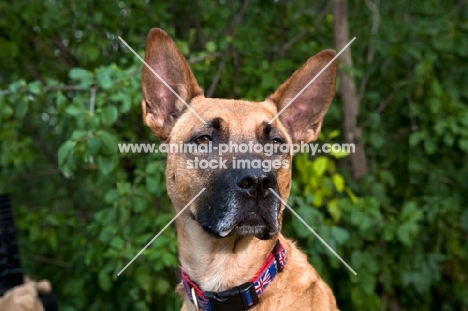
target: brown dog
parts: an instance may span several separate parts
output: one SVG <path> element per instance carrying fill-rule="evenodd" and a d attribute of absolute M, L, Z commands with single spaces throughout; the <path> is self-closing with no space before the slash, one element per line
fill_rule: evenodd
<path fill-rule="evenodd" d="M 182 272 L 182 284 L 177 288 L 184 300 L 183 310 L 260 310 L 265 311 L 288 310 L 315 310 L 320 311 L 337 310 L 335 299 L 330 289 L 308 262 L 306 257 L 294 244 L 280 233 L 282 216 L 285 206 L 273 192 L 279 194 L 283 201 L 287 200 L 291 186 L 291 169 L 289 164 L 292 156 L 291 152 L 277 152 L 268 155 L 261 152 L 238 153 L 234 152 L 223 154 L 224 165 L 206 170 L 192 166 L 199 159 L 215 162 L 221 160 L 217 152 L 201 152 L 197 149 L 184 153 L 170 153 L 167 159 L 166 178 L 168 193 L 178 213 L 198 194 L 205 189 L 183 212 L 177 220 L 178 243 Z M 162 29 L 152 29 L 148 37 L 145 60 L 154 71 L 145 67 L 143 71 L 143 86 L 144 98 L 142 104 L 144 122 L 162 142 L 178 144 L 183 143 L 198 147 L 208 143 L 213 149 L 228 143 L 246 144 L 251 143 L 271 146 L 313 141 L 318 137 L 323 119 L 335 93 L 336 62 L 330 65 L 310 86 L 303 91 L 281 115 L 269 125 L 269 121 L 299 93 L 336 54 L 328 49 L 312 57 L 269 97 L 263 102 L 205 98 L 187 62 L 170 37 Z M 270 160 L 280 164 L 269 170 L 249 167 L 233 168 L 239 159 L 252 162 Z M 154 73 L 155 71 L 180 97 L 176 96 Z"/>

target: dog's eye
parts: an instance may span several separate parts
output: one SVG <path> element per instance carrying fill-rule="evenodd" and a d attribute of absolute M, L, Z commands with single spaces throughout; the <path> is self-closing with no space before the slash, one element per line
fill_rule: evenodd
<path fill-rule="evenodd" d="M 211 140 L 212 142 L 212 138 L 208 135 L 203 135 L 199 137 L 194 140 L 195 143 L 199 145 L 202 144 L 208 144 Z"/>
<path fill-rule="evenodd" d="M 276 144 L 283 144 L 284 142 L 282 139 L 278 138 L 273 138 L 271 141 L 271 143 Z"/>

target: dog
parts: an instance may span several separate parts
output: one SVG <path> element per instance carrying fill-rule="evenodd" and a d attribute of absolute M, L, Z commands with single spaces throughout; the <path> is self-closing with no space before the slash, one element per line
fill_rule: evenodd
<path fill-rule="evenodd" d="M 183 299 L 182 311 L 247 310 L 265 311 L 288 310 L 338 311 L 335 298 L 330 288 L 321 278 L 295 244 L 281 234 L 282 216 L 291 187 L 291 166 L 277 165 L 269 171 L 257 168 L 232 168 L 237 160 L 253 161 L 278 160 L 282 164 L 292 162 L 292 152 L 276 152 L 270 155 L 254 152 L 241 153 L 229 152 L 223 155 L 228 168 L 188 168 L 187 163 L 196 159 L 217 160 L 218 155 L 214 152 L 193 151 L 185 153 L 169 153 L 167 157 L 166 178 L 168 194 L 177 212 L 183 211 L 176 221 L 182 281 L 176 289 Z M 222 144 L 233 143 L 242 144 L 253 143 L 272 146 L 315 141 L 319 135 L 324 117 L 334 96 L 337 66 L 336 60 L 305 89 L 307 85 L 336 55 L 334 50 L 325 50 L 312 57 L 272 94 L 262 102 L 228 99 L 206 98 L 184 57 L 168 34 L 161 29 L 152 29 L 148 35 L 142 79 L 143 96 L 142 105 L 143 121 L 161 142 L 178 144 L 182 143 L 199 147 L 210 144 L 214 148 Z"/>

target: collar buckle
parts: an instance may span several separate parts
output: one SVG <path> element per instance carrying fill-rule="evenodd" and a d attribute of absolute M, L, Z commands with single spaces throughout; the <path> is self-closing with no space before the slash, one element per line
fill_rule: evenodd
<path fill-rule="evenodd" d="M 214 311 L 231 311 L 248 310 L 258 304 L 259 299 L 253 282 L 246 282 L 246 283 L 228 290 L 221 292 L 210 292 L 206 291 L 204 294 L 206 298 L 210 301 Z"/>

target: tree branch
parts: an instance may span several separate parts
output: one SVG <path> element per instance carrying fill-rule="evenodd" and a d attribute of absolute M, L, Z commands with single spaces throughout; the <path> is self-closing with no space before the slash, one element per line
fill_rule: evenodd
<path fill-rule="evenodd" d="M 368 171 L 364 146 L 361 139 L 361 129 L 357 127 L 357 120 L 359 109 L 359 100 L 355 85 L 351 75 L 346 73 L 340 69 L 339 74 L 341 80 L 340 89 L 340 94 L 343 106 L 344 124 L 344 130 L 346 142 L 355 145 L 355 153 L 350 153 L 350 158 L 353 178 L 357 179 L 362 178 Z M 349 32 L 347 6 L 347 0 L 335 0 L 334 16 L 335 26 L 335 35 L 336 49 L 341 50 L 349 41 Z M 348 47 L 340 56 L 343 66 L 348 67 L 352 67 L 351 47 Z"/>
<path fill-rule="evenodd" d="M 56 33 L 52 40 L 56 48 L 58 48 L 60 51 L 72 66 L 77 66 L 78 64 L 78 62 L 74 55 L 70 52 L 69 48 L 63 43 L 58 33 Z"/>
<path fill-rule="evenodd" d="M 73 68 L 73 64 L 65 57 L 63 55 L 61 56 L 59 55 L 58 57 L 51 48 L 51 47 L 44 43 L 33 37 L 30 37 L 29 40 L 39 48 L 37 49 L 41 49 L 48 53 L 51 56 L 58 59 L 63 65 L 69 69 Z"/>

